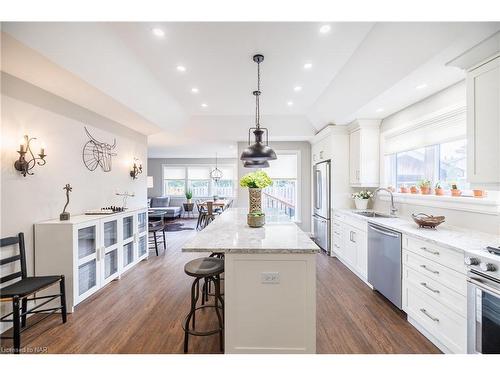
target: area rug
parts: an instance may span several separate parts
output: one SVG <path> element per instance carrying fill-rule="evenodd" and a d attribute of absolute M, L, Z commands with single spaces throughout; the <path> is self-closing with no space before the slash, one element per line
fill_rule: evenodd
<path fill-rule="evenodd" d="M 184 224 L 182 223 L 167 223 L 165 227 L 165 230 L 168 232 L 173 232 L 187 230 L 194 230 L 194 228 L 190 227 L 184 227 Z"/>

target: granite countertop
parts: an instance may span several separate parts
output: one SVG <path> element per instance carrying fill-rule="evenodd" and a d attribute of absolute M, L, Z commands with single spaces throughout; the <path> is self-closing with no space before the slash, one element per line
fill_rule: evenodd
<path fill-rule="evenodd" d="M 248 208 L 232 208 L 227 210 L 219 216 L 210 224 L 182 247 L 182 252 L 210 252 L 233 253 L 267 253 L 278 254 L 282 253 L 297 254 L 314 254 L 319 252 L 319 248 L 294 222 L 286 221 L 279 217 L 266 217 L 266 225 L 261 228 L 250 228 L 246 223 Z"/>
<path fill-rule="evenodd" d="M 463 252 L 473 252 L 480 251 L 483 255 L 486 246 L 498 245 L 500 242 L 500 236 L 493 234 L 472 230 L 466 228 L 453 226 L 443 223 L 435 229 L 421 228 L 412 220 L 406 220 L 403 218 L 373 218 L 355 214 L 356 210 L 343 209 L 335 210 L 342 214 L 351 216 L 351 217 L 380 225 L 395 230 L 404 234 L 410 235 L 437 245 Z"/>

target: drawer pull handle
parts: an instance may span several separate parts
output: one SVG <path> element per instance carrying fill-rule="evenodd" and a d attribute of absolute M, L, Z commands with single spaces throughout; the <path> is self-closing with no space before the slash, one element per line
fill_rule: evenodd
<path fill-rule="evenodd" d="M 420 247 L 420 249 L 433 255 L 438 255 L 441 254 L 437 251 L 432 250 L 427 248 L 428 247 Z"/>
<path fill-rule="evenodd" d="M 439 319 L 435 317 L 428 313 L 426 309 L 425 308 L 421 308 L 420 310 L 421 312 L 432 320 L 436 322 L 439 322 Z"/>
<path fill-rule="evenodd" d="M 434 274 L 439 274 L 439 271 L 433 270 L 429 268 L 425 265 L 420 265 L 421 268 L 425 269 L 425 270 Z"/>
<path fill-rule="evenodd" d="M 433 292 L 434 293 L 440 293 L 440 291 L 436 289 L 434 289 L 428 286 L 428 284 L 424 282 L 421 282 L 420 285 L 421 285 L 427 289 Z"/>
<path fill-rule="evenodd" d="M 335 234 L 340 236 L 340 233 L 336 231 L 334 231 L 334 235 Z"/>
<path fill-rule="evenodd" d="M 339 248 L 341 248 L 336 244 L 334 244 L 334 247 Z"/>

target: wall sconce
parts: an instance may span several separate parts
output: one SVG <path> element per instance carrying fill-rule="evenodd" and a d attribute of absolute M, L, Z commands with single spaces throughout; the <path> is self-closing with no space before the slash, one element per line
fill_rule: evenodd
<path fill-rule="evenodd" d="M 133 179 L 137 179 L 137 176 L 142 173 L 142 165 L 139 160 L 140 159 L 134 158 L 133 165 L 130 171 L 130 175 Z"/>
<path fill-rule="evenodd" d="M 21 172 L 21 173 L 25 178 L 27 174 L 32 175 L 35 173 L 29 171 L 37 165 L 42 166 L 46 164 L 45 156 L 47 156 L 45 153 L 44 147 L 42 144 L 38 157 L 35 157 L 31 149 L 30 145 L 31 141 L 36 140 L 36 138 L 31 138 L 27 135 L 25 135 L 23 140 L 20 143 L 19 155 L 19 159 L 15 161 L 14 166 L 16 170 Z M 26 160 L 26 155 L 28 152 L 32 159 Z"/>

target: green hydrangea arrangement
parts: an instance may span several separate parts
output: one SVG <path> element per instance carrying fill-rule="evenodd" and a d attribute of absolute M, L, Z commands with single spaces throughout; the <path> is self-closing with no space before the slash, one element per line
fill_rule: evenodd
<path fill-rule="evenodd" d="M 265 188 L 269 186 L 273 183 L 269 176 L 263 171 L 254 171 L 256 172 L 249 173 L 242 177 L 240 181 L 240 187 L 257 188 Z"/>

